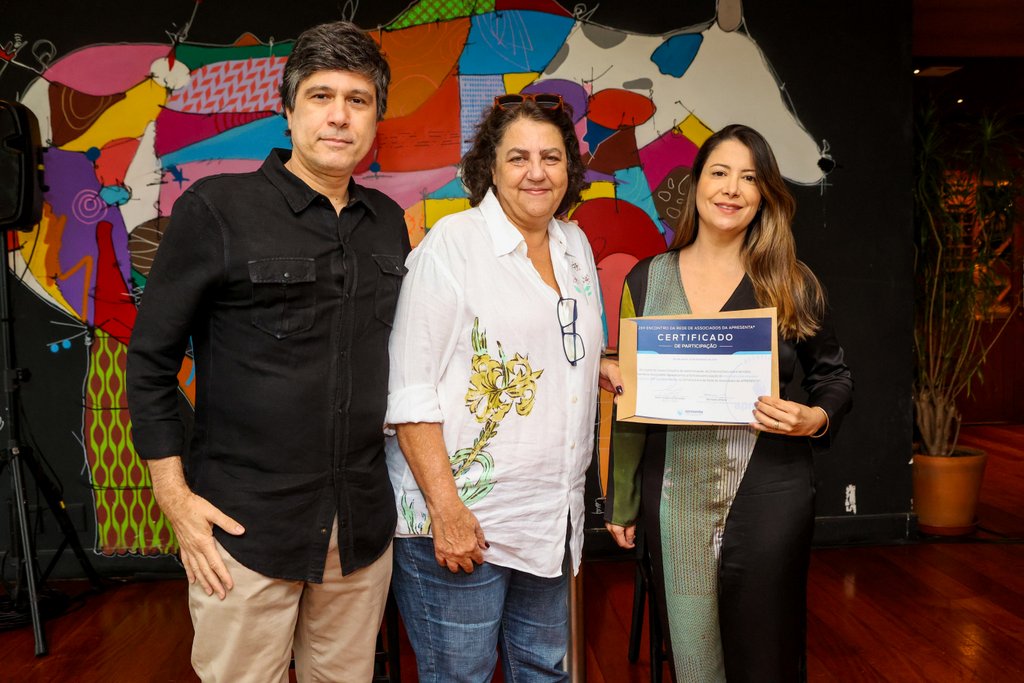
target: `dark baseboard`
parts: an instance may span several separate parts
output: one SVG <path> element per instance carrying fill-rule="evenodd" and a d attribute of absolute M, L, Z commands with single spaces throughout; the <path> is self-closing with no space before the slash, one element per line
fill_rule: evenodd
<path fill-rule="evenodd" d="M 910 512 L 867 515 L 820 516 L 815 518 L 813 545 L 817 547 L 900 543 L 909 542 L 917 538 L 917 517 Z"/>
<path fill-rule="evenodd" d="M 103 578 L 128 578 L 137 579 L 182 577 L 186 574 L 175 557 L 167 555 L 151 556 L 128 555 L 111 557 L 98 555 L 86 547 L 85 553 L 93 569 Z M 49 579 L 79 579 L 86 576 L 82 566 L 75 554 L 69 549 L 65 549 L 50 574 Z M 39 549 L 37 554 L 40 572 L 49 565 L 55 553 L 54 549 Z"/>

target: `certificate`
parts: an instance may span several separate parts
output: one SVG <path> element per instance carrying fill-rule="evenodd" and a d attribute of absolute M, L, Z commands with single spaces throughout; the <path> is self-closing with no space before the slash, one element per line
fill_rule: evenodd
<path fill-rule="evenodd" d="M 725 312 L 707 315 L 655 316 L 625 319 L 620 324 L 619 360 L 624 382 L 624 391 L 618 402 L 618 420 L 625 421 L 664 424 L 749 424 L 758 395 L 778 396 L 777 329 L 776 308 L 765 308 Z"/>

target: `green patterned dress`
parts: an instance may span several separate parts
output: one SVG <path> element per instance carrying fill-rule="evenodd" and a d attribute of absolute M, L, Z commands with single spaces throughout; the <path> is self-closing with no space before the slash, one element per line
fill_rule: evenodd
<path fill-rule="evenodd" d="M 707 682 L 728 680 L 797 681 L 803 676 L 806 568 L 813 520 L 813 476 L 809 439 L 758 434 L 747 426 L 658 427 L 615 422 L 613 428 L 607 520 L 623 526 L 637 521 L 652 557 L 677 681 Z M 780 340 L 780 387 L 784 398 L 797 361 L 803 365 L 809 405 L 820 405 L 830 416 L 832 435 L 849 404 L 852 384 L 841 350 L 827 324 L 811 339 L 796 344 Z M 620 317 L 687 314 L 691 311 L 679 274 L 678 252 L 672 251 L 638 263 L 625 281 Z M 722 310 L 736 310 L 758 307 L 749 278 L 744 279 Z"/>

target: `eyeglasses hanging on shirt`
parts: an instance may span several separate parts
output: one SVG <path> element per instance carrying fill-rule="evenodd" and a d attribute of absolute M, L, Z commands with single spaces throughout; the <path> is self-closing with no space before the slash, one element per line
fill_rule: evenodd
<path fill-rule="evenodd" d="M 564 354 L 569 363 L 574 366 L 584 357 L 585 351 L 582 337 L 576 332 L 577 310 L 577 303 L 575 299 L 561 297 L 557 304 L 557 314 L 562 333 L 562 342 Z"/>

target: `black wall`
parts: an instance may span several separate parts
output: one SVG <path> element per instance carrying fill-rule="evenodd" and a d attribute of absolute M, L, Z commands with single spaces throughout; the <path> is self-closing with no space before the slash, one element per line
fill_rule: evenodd
<path fill-rule="evenodd" d="M 873 0 L 855 3 L 808 3 L 797 0 L 747 0 L 744 12 L 748 30 L 785 86 L 801 121 L 814 136 L 826 139 L 837 166 L 822 187 L 793 187 L 799 205 L 796 228 L 799 254 L 827 285 L 836 323 L 856 380 L 855 406 L 831 451 L 818 457 L 818 543 L 896 540 L 908 532 L 910 503 L 912 299 L 910 100 L 910 3 Z M 19 364 L 31 368 L 34 378 L 23 390 L 23 439 L 45 457 L 64 487 L 72 517 L 88 550 L 95 532 L 88 472 L 80 440 L 82 423 L 81 384 L 87 360 L 80 346 L 54 354 L 45 347 L 54 337 L 52 310 L 20 285 L 14 283 L 15 340 Z M 28 43 L 18 60 L 36 67 L 31 47 L 39 41 L 51 42 L 58 58 L 82 46 L 100 43 L 168 41 L 167 32 L 179 31 L 192 17 L 193 1 L 72 3 L 55 0 L 6 0 L 0 21 L 0 47 L 19 33 Z M 391 0 L 357 3 L 317 1 L 285 4 L 254 0 L 245 4 L 219 1 L 200 4 L 187 41 L 217 44 L 232 43 L 244 29 L 264 41 L 293 39 L 304 27 L 326 20 L 350 17 L 365 28 L 387 23 L 407 5 Z M 713 19 L 713 0 L 647 3 L 603 1 L 589 18 L 597 24 L 656 34 Z M 169 559 L 93 558 L 100 572 L 143 572 L 173 567 Z M 16 99 L 35 75 L 10 63 L 0 74 L 0 98 Z M 44 561 L 61 538 L 45 513 L 38 518 L 38 545 Z M 10 486 L 6 471 L 0 480 L 4 524 L 0 526 L 0 549 L 9 548 Z M 856 486 L 856 514 L 846 509 L 847 486 Z M 76 574 L 76 564 L 66 557 L 57 572 Z M 34 503 L 37 494 L 29 481 L 29 497 Z M 342 14 L 352 4 L 355 15 Z"/>

